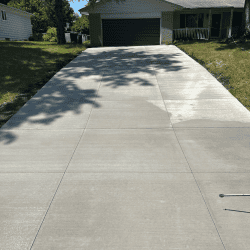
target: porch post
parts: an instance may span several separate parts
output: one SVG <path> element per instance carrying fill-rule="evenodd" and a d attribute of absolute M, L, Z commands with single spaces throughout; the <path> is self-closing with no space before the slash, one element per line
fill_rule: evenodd
<path fill-rule="evenodd" d="M 221 14 L 220 26 L 220 30 L 219 37 L 221 39 L 222 23 L 223 19 L 223 11 Z"/>
<path fill-rule="evenodd" d="M 209 9 L 209 15 L 208 28 L 208 40 L 210 39 L 211 33 L 210 35 L 211 31 L 211 20 L 212 18 L 211 9 Z"/>
<path fill-rule="evenodd" d="M 162 13 L 161 11 L 160 25 L 160 45 L 162 45 L 162 41 L 161 43 L 162 39 Z M 174 29 L 173 32 L 174 34 Z"/>
<path fill-rule="evenodd" d="M 228 38 L 230 38 L 232 33 L 232 27 L 233 13 L 233 8 L 231 8 L 231 14 L 230 19 L 230 23 L 228 35 Z"/>

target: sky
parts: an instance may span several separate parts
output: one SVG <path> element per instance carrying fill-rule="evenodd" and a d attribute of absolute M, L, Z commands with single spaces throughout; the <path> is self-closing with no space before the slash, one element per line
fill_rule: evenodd
<path fill-rule="evenodd" d="M 73 8 L 75 13 L 78 13 L 81 18 L 81 15 L 78 10 L 84 7 L 85 7 L 85 5 L 89 2 L 86 0 L 68 0 L 68 1 L 70 5 L 70 7 L 71 7 Z"/>

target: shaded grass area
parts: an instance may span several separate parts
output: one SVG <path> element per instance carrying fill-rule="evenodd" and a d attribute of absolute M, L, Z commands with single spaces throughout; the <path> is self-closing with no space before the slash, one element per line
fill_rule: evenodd
<path fill-rule="evenodd" d="M 209 41 L 199 40 L 201 41 L 191 41 L 175 42 L 174 45 L 176 46 L 195 60 L 209 71 L 234 97 L 238 99 L 239 102 L 250 111 L 250 46 L 250 42 L 248 39 L 245 43 L 241 43 L 239 39 L 234 42 L 227 43 L 219 40 Z"/>
<path fill-rule="evenodd" d="M 81 44 L 73 44 L 57 45 L 57 43 L 32 41 L 0 41 L 0 48 L 1 54 L 0 69 L 0 127 L 2 126 L 30 99 L 61 69 L 80 54 L 80 53 L 87 48 Z"/>

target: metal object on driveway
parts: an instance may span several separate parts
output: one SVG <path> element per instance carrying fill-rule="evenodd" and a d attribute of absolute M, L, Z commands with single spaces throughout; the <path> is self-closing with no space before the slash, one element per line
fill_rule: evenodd
<path fill-rule="evenodd" d="M 250 194 L 219 194 L 219 197 L 224 198 L 222 197 L 235 196 L 250 196 Z"/>

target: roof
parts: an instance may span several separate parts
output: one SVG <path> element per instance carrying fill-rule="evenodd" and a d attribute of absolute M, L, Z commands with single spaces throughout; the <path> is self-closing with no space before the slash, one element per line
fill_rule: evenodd
<path fill-rule="evenodd" d="M 3 7 L 5 7 L 13 12 L 19 13 L 25 15 L 32 16 L 30 15 L 36 16 L 34 14 L 24 11 L 23 11 L 20 9 L 9 6 L 4 4 L 0 3 L 0 8 Z"/>
<path fill-rule="evenodd" d="M 193 9 L 198 8 L 217 8 L 221 7 L 221 8 L 225 7 L 244 8 L 245 0 L 164 0 L 164 1 L 175 4 L 181 6 L 185 8 Z M 88 7 L 84 6 L 86 7 L 81 8 L 79 11 L 88 10 Z M 98 0 L 97 3 L 101 2 L 102 1 Z"/>
<path fill-rule="evenodd" d="M 185 8 L 191 8 L 189 9 L 198 8 L 210 8 L 229 7 L 240 8 L 244 8 L 245 0 L 166 0 L 166 2 L 168 2 L 179 5 Z"/>

